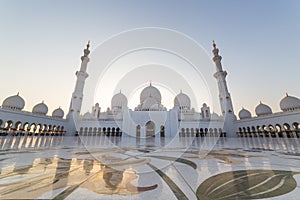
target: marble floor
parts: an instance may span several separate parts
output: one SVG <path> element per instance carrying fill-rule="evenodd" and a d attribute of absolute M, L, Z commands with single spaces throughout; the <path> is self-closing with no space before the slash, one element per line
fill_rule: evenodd
<path fill-rule="evenodd" d="M 6 136 L 0 138 L 0 199 L 138 199 L 253 199 L 299 199 L 300 191 L 300 140 L 296 138 L 218 138 L 214 137 L 198 138 L 163 138 L 139 139 L 128 137 L 87 136 L 83 137 L 49 136 Z"/>

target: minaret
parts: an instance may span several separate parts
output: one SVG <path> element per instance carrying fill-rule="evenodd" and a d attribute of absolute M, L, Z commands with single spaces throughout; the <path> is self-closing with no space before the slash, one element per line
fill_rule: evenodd
<path fill-rule="evenodd" d="M 89 48 L 90 46 L 90 42 L 88 42 L 87 46 L 86 44 L 86 49 L 84 49 L 84 54 L 81 58 L 81 64 L 80 71 L 77 71 L 76 73 L 77 79 L 74 91 L 72 95 L 72 97 L 69 112 L 68 117 L 77 120 L 79 117 L 81 109 L 83 97 L 83 92 L 85 81 L 88 76 L 88 73 L 86 72 L 87 68 L 87 63 L 89 62 L 89 58 L 88 56 L 90 52 Z"/>
<path fill-rule="evenodd" d="M 212 60 L 214 61 L 216 68 L 216 72 L 214 76 L 217 80 L 219 92 L 219 97 L 222 114 L 224 118 L 224 130 L 227 134 L 232 135 L 234 135 L 233 130 L 234 132 L 233 123 L 236 119 L 236 117 L 234 114 L 233 106 L 230 94 L 228 90 L 227 84 L 226 81 L 227 72 L 223 71 L 221 62 L 222 58 L 219 54 L 219 49 L 215 47 L 217 46 L 213 40 L 213 48 L 212 53 L 213 51 L 214 56 Z"/>

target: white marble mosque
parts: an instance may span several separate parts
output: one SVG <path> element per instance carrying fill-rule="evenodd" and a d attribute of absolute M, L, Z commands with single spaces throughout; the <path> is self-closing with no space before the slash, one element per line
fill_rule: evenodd
<path fill-rule="evenodd" d="M 174 107 L 168 110 L 161 102 L 162 96 L 159 90 L 151 82 L 148 87 L 143 89 L 140 95 L 140 104 L 133 108 L 128 108 L 127 103 L 127 97 L 121 91 L 113 96 L 111 102 L 111 107 L 104 111 L 101 110 L 99 102 L 92 107 L 92 111 L 81 115 L 81 107 L 84 96 L 84 89 L 85 81 L 88 77 L 87 69 L 88 65 L 90 52 L 88 43 L 81 60 L 81 67 L 76 73 L 77 79 L 74 92 L 73 92 L 69 110 L 66 116 L 61 108 L 54 110 L 50 116 L 48 113 L 48 106 L 43 102 L 37 103 L 32 109 L 32 111 L 24 111 L 25 101 L 19 93 L 4 100 L 0 109 L 0 132 L 4 135 L 27 135 L 96 135 L 117 136 L 122 137 L 129 135 L 136 137 L 172 137 L 176 135 L 183 137 L 193 136 L 200 137 L 208 136 L 247 137 L 269 136 L 274 137 L 300 137 L 300 99 L 296 97 L 286 94 L 280 101 L 281 112 L 274 113 L 267 104 L 260 102 L 255 109 L 255 114 L 251 114 L 247 109 L 244 108 L 238 112 L 238 120 L 235 114 L 231 97 L 226 81 L 227 72 L 223 70 L 221 62 L 222 58 L 219 54 L 219 50 L 213 42 L 213 62 L 215 63 L 216 71 L 214 75 L 216 79 L 219 91 L 219 100 L 222 113 L 219 115 L 215 113 L 211 113 L 209 105 L 204 102 L 200 112 L 196 112 L 191 106 L 191 101 L 187 93 L 180 92 L 174 99 Z"/>

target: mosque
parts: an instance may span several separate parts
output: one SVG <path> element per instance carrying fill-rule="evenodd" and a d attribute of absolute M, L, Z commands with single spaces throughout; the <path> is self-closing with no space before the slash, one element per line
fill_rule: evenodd
<path fill-rule="evenodd" d="M 253 115 L 245 108 L 239 111 L 237 119 L 234 111 L 230 93 L 229 92 L 226 81 L 227 72 L 223 70 L 221 62 L 222 58 L 219 54 L 219 50 L 213 41 L 213 62 L 215 63 L 216 71 L 214 75 L 216 79 L 219 91 L 219 100 L 222 113 L 220 116 L 215 113 L 211 113 L 209 105 L 204 102 L 198 113 L 191 106 L 191 101 L 188 95 L 181 92 L 174 98 L 174 107 L 168 110 L 161 102 L 162 97 L 160 91 L 152 84 L 142 90 L 140 97 L 140 104 L 133 109 L 127 107 L 127 97 L 120 92 L 114 95 L 111 100 L 111 107 L 102 112 L 100 106 L 97 102 L 92 108 L 92 112 L 81 114 L 81 108 L 83 99 L 85 80 L 88 78 L 87 67 L 90 52 L 88 43 L 81 60 L 80 70 L 76 72 L 77 80 L 70 104 L 69 110 L 66 117 L 64 111 L 60 108 L 55 109 L 49 116 L 47 105 L 43 102 L 38 103 L 33 107 L 31 112 L 23 110 L 25 105 L 25 100 L 19 94 L 9 97 L 4 100 L 0 109 L 0 133 L 3 135 L 34 135 L 100 135 L 122 137 L 129 135 L 135 137 L 175 137 L 173 136 L 186 137 L 192 136 L 199 137 L 212 136 L 233 137 L 300 137 L 300 99 L 287 94 L 280 102 L 281 112 L 273 113 L 271 108 L 267 105 L 261 102 L 257 106 Z"/>

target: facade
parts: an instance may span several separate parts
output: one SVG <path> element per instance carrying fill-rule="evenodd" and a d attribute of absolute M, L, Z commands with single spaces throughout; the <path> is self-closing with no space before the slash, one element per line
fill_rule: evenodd
<path fill-rule="evenodd" d="M 32 112 L 22 111 L 25 105 L 25 101 L 19 94 L 9 97 L 4 100 L 0 109 L 0 133 L 5 134 L 46 134 L 91 135 L 122 136 L 129 135 L 135 137 L 174 137 L 178 134 L 180 137 L 199 136 L 232 136 L 255 137 L 262 136 L 285 137 L 300 137 L 300 98 L 287 95 L 281 100 L 280 105 L 282 112 L 273 113 L 271 108 L 265 104 L 261 103 L 255 108 L 256 116 L 252 116 L 250 112 L 244 108 L 238 113 L 239 119 L 235 115 L 232 102 L 231 97 L 226 81 L 227 72 L 223 70 L 221 62 L 222 58 L 219 54 L 219 50 L 213 41 L 213 62 L 215 63 L 216 71 L 214 75 L 216 79 L 219 91 L 219 100 L 222 114 L 211 113 L 210 108 L 205 102 L 200 109 L 200 112 L 196 112 L 191 106 L 191 101 L 188 95 L 181 91 L 174 99 L 174 107 L 168 110 L 161 102 L 162 96 L 159 90 L 151 83 L 147 87 L 143 89 L 140 95 L 140 103 L 133 109 L 127 107 L 127 97 L 121 91 L 113 96 L 111 102 L 111 107 L 102 112 L 98 102 L 92 107 L 92 111 L 81 115 L 81 109 L 84 91 L 85 81 L 88 77 L 87 69 L 90 51 L 88 43 L 81 60 L 80 70 L 76 72 L 77 80 L 70 104 L 68 114 L 64 117 L 64 111 L 60 108 L 53 111 L 51 116 L 47 116 L 48 110 L 47 105 L 43 102 L 39 103 L 33 107 Z"/>

